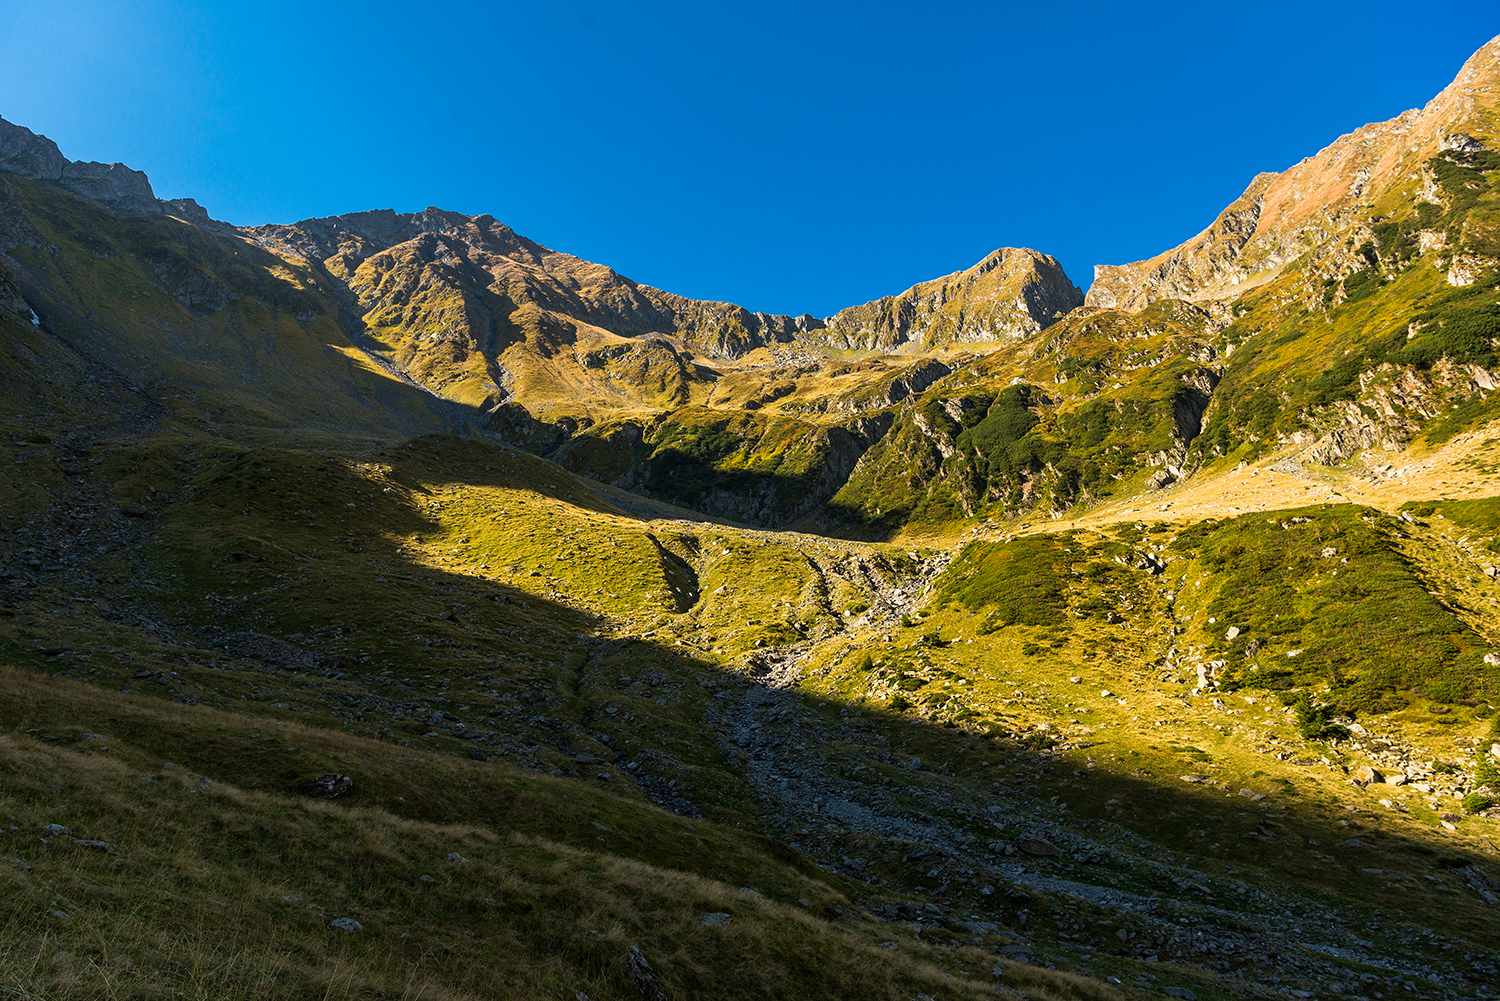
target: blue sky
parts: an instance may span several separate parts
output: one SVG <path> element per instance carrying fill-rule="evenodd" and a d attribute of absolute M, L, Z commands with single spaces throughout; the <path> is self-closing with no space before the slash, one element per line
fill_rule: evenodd
<path fill-rule="evenodd" d="M 1491 2 L 1241 3 L 756 3 L 212 3 L 0 0 L 0 116 L 54 138 L 70 158 L 120 161 L 148 172 L 160 197 L 195 196 L 216 217 L 244 225 L 387 207 L 409 212 L 429 205 L 495 216 L 531 238 L 671 291 L 767 311 L 822 315 L 967 266 L 998 245 L 1029 246 L 1054 255 L 1084 288 L 1095 265 L 1149 257 L 1197 232 L 1261 170 L 1281 170 L 1353 128 L 1425 103 L 1500 26 Z"/>

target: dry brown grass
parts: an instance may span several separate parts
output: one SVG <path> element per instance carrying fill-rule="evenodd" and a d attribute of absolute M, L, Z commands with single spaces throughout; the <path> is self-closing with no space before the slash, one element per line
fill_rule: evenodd
<path fill-rule="evenodd" d="M 0 823 L 6 830 L 0 867 L 0 997 L 51 999 L 296 999 L 572 997 L 576 988 L 595 1000 L 638 997 L 626 975 L 625 952 L 639 943 L 673 998 L 867 998 L 907 1001 L 920 992 L 934 999 L 978 996 L 993 983 L 970 949 L 934 956 L 892 925 L 818 917 L 830 903 L 849 904 L 838 891 L 762 855 L 758 884 L 799 886 L 813 907 L 747 892 L 727 882 L 581 842 L 568 845 L 523 829 L 516 813 L 446 823 L 399 815 L 378 805 L 317 801 L 222 781 L 208 783 L 189 766 L 163 769 L 155 754 L 111 734 L 108 747 L 12 731 L 0 735 Z M 133 700 L 76 684 L 4 672 L 9 710 L 46 694 L 53 714 L 94 719 L 107 710 L 116 728 L 147 727 L 167 733 L 184 724 L 223 740 L 235 725 L 263 730 L 263 722 Z M 1006 981 L 1041 1000 L 1115 997 L 1099 982 L 1012 966 Z M 677 828 L 681 819 L 595 793 L 583 808 L 605 825 L 588 836 L 602 838 L 649 813 Z M 445 761 L 416 776 L 442 797 L 472 797 L 479 791 L 460 778 L 477 770 L 470 762 Z M 362 761 L 404 750 L 310 730 L 298 736 Z M 576 785 L 507 774 L 507 782 L 580 790 Z M 359 933 L 337 932 L 327 922 L 347 915 L 364 925 Z M 700 927 L 707 911 L 734 915 L 727 928 Z M 68 836 L 42 838 L 49 822 L 72 828 Z M 73 838 L 108 841 L 112 852 L 73 844 Z M 749 835 L 713 830 L 726 845 Z"/>

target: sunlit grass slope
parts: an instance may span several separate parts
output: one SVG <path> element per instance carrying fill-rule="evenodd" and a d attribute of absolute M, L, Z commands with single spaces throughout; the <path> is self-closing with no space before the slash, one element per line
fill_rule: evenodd
<path fill-rule="evenodd" d="M 67 385 L 84 393 L 62 407 L 74 420 L 94 418 L 85 401 L 91 393 L 111 392 L 127 405 L 149 401 L 157 417 L 169 415 L 201 433 L 236 436 L 323 435 L 350 438 L 418 433 L 452 426 L 466 418 L 466 412 L 386 372 L 352 341 L 343 318 L 344 295 L 314 269 L 290 263 L 244 239 L 205 231 L 167 216 L 117 215 L 46 182 L 0 173 L 0 209 L 22 221 L 24 241 L 10 250 L 51 347 L 103 386 Z M 11 354 L 5 363 L 15 375 L 55 382 L 60 372 L 42 353 Z"/>

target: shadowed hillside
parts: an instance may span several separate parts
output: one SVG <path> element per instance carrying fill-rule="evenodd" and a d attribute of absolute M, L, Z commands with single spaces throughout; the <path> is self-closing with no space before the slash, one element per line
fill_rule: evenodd
<path fill-rule="evenodd" d="M 1494 244 L 1496 40 L 1426 109 L 1356 132 L 1282 174 L 1264 175 L 1202 235 L 1148 262 L 1101 269 L 1086 302 L 1050 256 L 1006 247 L 966 270 L 825 318 L 770 316 L 666 293 L 522 237 L 489 216 L 378 211 L 247 229 L 216 222 L 191 199 L 157 200 L 146 176 L 121 165 L 73 164 L 46 138 L 0 122 L 0 774 L 3 898 L 0 979 L 17 998 L 970 998 L 1493 998 L 1500 969 L 1500 412 L 1500 253 Z"/>

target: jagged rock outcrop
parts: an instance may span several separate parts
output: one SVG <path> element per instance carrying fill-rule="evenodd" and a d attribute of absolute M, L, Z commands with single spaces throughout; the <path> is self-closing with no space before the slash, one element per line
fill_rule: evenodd
<path fill-rule="evenodd" d="M 64 166 L 70 162 L 64 157 L 55 143 L 43 136 L 39 136 L 27 129 L 13 124 L 0 117 L 0 169 L 34 178 L 60 179 Z"/>
<path fill-rule="evenodd" d="M 31 310 L 22 295 L 19 280 L 7 258 L 0 253 L 0 309 L 26 319 L 32 316 Z"/>
<path fill-rule="evenodd" d="M 118 163 L 76 162 L 67 159 L 52 140 L 0 118 L 0 168 L 29 178 L 56 181 L 75 193 L 108 206 L 118 211 L 160 213 L 162 209 L 145 174 Z"/>
<path fill-rule="evenodd" d="M 1170 434 L 1172 441 L 1171 448 L 1154 454 L 1150 461 L 1152 465 L 1162 467 L 1148 477 L 1147 484 L 1153 488 L 1159 488 L 1180 479 L 1184 474 L 1183 466 L 1188 454 L 1188 447 L 1203 429 L 1205 414 L 1212 400 L 1213 392 L 1220 380 L 1220 375 L 1212 369 L 1200 367 L 1182 375 L 1180 388 L 1171 399 L 1172 419 Z"/>
<path fill-rule="evenodd" d="M 1227 298 L 1275 276 L 1283 266 L 1368 215 L 1388 197 L 1399 194 L 1410 202 L 1423 192 L 1422 165 L 1439 152 L 1497 138 L 1485 132 L 1500 103 L 1500 40 L 1497 36 L 1468 60 L 1453 82 L 1422 109 L 1408 111 L 1388 121 L 1366 125 L 1281 173 L 1262 173 L 1208 228 L 1184 243 L 1150 259 L 1129 264 L 1098 266 L 1086 300 L 1088 306 L 1137 312 L 1161 297 L 1199 301 Z"/>
<path fill-rule="evenodd" d="M 1493 391 L 1496 381 L 1489 371 L 1477 365 L 1463 365 L 1444 358 L 1425 372 L 1387 362 L 1359 375 L 1356 399 L 1333 402 L 1318 419 L 1315 428 L 1289 436 L 1286 443 L 1309 446 L 1289 456 L 1277 467 L 1293 471 L 1300 465 L 1340 465 L 1360 451 L 1378 448 L 1392 453 L 1400 450 L 1412 440 L 1425 422 L 1454 406 L 1454 401 Z"/>
<path fill-rule="evenodd" d="M 192 198 L 160 199 L 159 204 L 162 212 L 204 229 L 225 233 L 238 232 L 234 226 L 211 218 L 206 209 Z"/>
<path fill-rule="evenodd" d="M 1000 248 L 967 270 L 916 285 L 899 294 L 845 309 L 829 319 L 826 330 L 803 338 L 838 347 L 890 351 L 906 345 L 929 347 L 960 343 L 1014 341 L 1037 333 L 1083 302 L 1083 294 L 1068 278 L 1056 259 L 1029 249 Z"/>
<path fill-rule="evenodd" d="M 938 380 L 952 373 L 954 367 L 936 360 L 928 360 L 914 366 L 896 378 L 883 390 L 862 401 L 863 406 L 857 408 L 852 406 L 847 409 L 883 409 L 914 395 L 922 393 Z"/>

